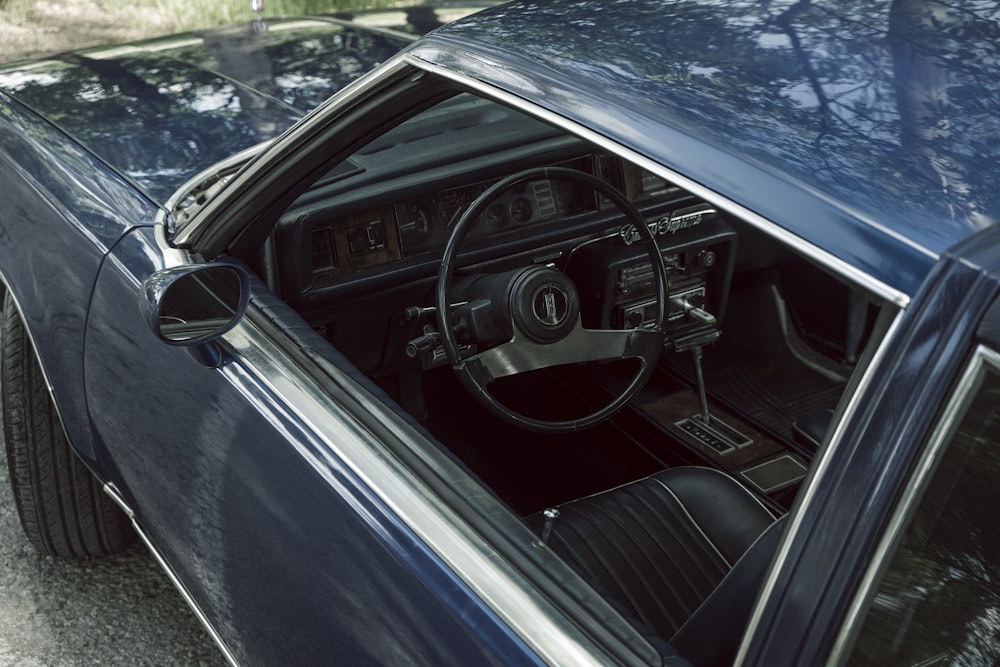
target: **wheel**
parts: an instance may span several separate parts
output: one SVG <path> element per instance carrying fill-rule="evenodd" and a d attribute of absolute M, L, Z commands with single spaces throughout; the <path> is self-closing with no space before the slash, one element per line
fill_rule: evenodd
<path fill-rule="evenodd" d="M 33 348 L 9 291 L 4 297 L 2 331 L 0 342 L 0 398 L 2 402 L 3 430 L 11 485 L 21 524 L 30 542 L 42 552 L 59 557 L 86 559 L 119 552 L 131 544 L 136 536 L 125 514 L 101 489 L 99 482 L 72 450 L 66 437 Z"/>
<path fill-rule="evenodd" d="M 441 345 L 461 385 L 489 411 L 504 420 L 525 429 L 543 433 L 565 433 L 587 428 L 613 416 L 639 392 L 654 370 L 664 345 L 667 295 L 667 278 L 656 240 L 641 215 L 620 191 L 590 174 L 567 168 L 547 167 L 524 170 L 493 184 L 471 203 L 454 226 L 444 252 L 435 290 L 435 301 Z M 551 267 L 534 265 L 497 274 L 466 277 L 463 286 L 454 293 L 452 286 L 458 248 L 468 228 L 506 190 L 537 179 L 566 179 L 589 187 L 614 203 L 644 242 L 650 261 L 657 305 L 653 326 L 620 330 L 592 330 L 581 326 L 578 291 L 569 276 Z M 555 366 L 618 359 L 635 359 L 640 367 L 630 383 L 606 405 L 579 419 L 559 421 L 528 417 L 507 407 L 489 393 L 487 386 L 498 378 Z M 456 323 L 466 341 L 488 349 L 466 356 L 460 354 L 456 333 Z"/>

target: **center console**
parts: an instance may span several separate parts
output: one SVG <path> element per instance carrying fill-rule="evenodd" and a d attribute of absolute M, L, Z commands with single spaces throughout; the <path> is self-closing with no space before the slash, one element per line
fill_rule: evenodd
<path fill-rule="evenodd" d="M 737 236 L 716 211 L 704 203 L 675 210 L 650 223 L 650 229 L 656 235 L 668 281 L 667 290 L 666 353 L 677 360 L 679 355 L 691 355 L 685 366 L 693 371 L 681 373 L 692 388 L 669 392 L 652 391 L 633 405 L 641 416 L 665 434 L 685 444 L 688 449 L 741 477 L 750 487 L 767 496 L 795 486 L 805 475 L 805 465 L 765 434 L 717 405 L 710 410 L 701 364 L 704 350 L 721 337 L 734 267 Z M 633 230 L 625 226 L 615 238 L 605 238 L 583 246 L 574 253 L 566 269 L 579 288 L 584 326 L 597 329 L 618 329 L 653 325 L 656 312 L 656 298 L 653 275 L 645 245 Z"/>
<path fill-rule="evenodd" d="M 708 330 L 716 330 L 724 314 L 733 267 L 737 235 L 709 205 L 699 204 L 667 213 L 648 225 L 657 238 L 668 281 L 666 337 L 673 344 Z M 571 257 L 566 269 L 579 289 L 584 327 L 596 329 L 618 329 L 652 325 L 656 310 L 656 297 L 652 270 L 645 245 L 631 225 L 627 225 L 614 237 L 601 239 L 582 246 Z"/>

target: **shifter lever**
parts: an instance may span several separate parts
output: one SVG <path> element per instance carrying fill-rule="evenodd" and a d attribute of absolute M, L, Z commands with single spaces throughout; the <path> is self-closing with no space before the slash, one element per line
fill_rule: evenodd
<path fill-rule="evenodd" d="M 702 367 L 702 346 L 694 346 L 692 350 L 694 362 L 700 409 L 700 415 L 702 424 L 709 425 L 711 421 L 704 377 Z"/>
<path fill-rule="evenodd" d="M 716 317 L 703 309 L 698 307 L 693 307 L 686 311 L 689 316 L 705 324 L 716 324 Z"/>
<path fill-rule="evenodd" d="M 703 345 L 709 342 L 713 342 L 721 335 L 717 329 L 713 329 L 710 335 L 692 336 L 674 345 L 677 350 L 691 350 L 693 356 L 699 405 L 699 413 L 674 423 L 696 445 L 708 447 L 719 454 L 724 454 L 739 448 L 752 444 L 752 439 L 727 424 L 721 419 L 713 417 L 710 413 L 702 365 Z"/>

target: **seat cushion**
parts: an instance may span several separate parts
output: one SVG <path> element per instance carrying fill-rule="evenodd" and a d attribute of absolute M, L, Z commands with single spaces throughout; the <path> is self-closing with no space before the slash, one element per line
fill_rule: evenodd
<path fill-rule="evenodd" d="M 549 546 L 660 637 L 669 638 L 691 617 L 755 540 L 775 519 L 763 504 L 733 478 L 715 469 L 695 467 L 670 468 L 647 478 L 599 494 L 561 505 L 548 540 Z M 546 520 L 540 514 L 527 519 L 540 531 Z"/>

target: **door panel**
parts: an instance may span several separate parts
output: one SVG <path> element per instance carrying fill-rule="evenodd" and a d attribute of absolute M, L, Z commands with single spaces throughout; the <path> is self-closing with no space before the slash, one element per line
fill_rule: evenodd
<path fill-rule="evenodd" d="M 124 499 L 136 510 L 137 520 L 240 662 L 259 664 L 493 664 L 534 662 L 524 649 L 358 479 L 243 363 L 229 355 L 221 370 L 203 367 L 189 350 L 160 342 L 141 319 L 136 301 L 139 281 L 160 267 L 151 230 L 140 230 L 119 244 L 98 279 L 87 337 L 86 387 L 95 430 Z"/>

